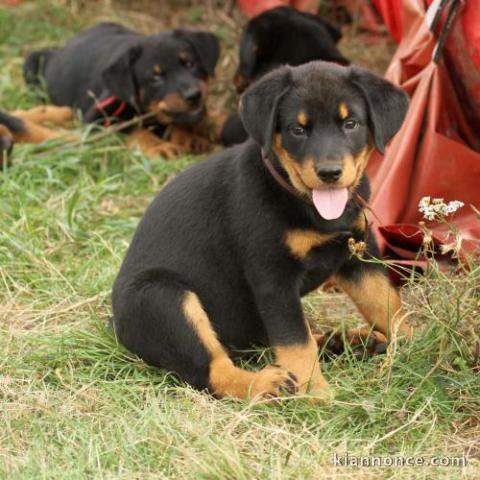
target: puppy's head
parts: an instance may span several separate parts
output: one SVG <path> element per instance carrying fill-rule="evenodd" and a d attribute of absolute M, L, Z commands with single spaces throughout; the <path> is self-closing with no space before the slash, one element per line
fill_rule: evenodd
<path fill-rule="evenodd" d="M 247 90 L 242 97 L 240 110 L 243 123 L 250 136 L 259 143 L 267 154 L 273 151 L 294 187 L 313 198 L 315 204 L 329 201 L 327 195 L 333 197 L 332 209 L 340 209 L 350 193 L 359 183 L 371 152 L 375 146 L 382 153 L 386 144 L 401 127 L 408 105 L 407 97 L 402 91 L 386 80 L 358 67 L 344 67 L 319 61 L 296 67 L 283 67 L 268 74 Z"/>
<path fill-rule="evenodd" d="M 323 60 L 347 65 L 349 61 L 339 53 L 336 43 L 341 37 L 340 31 L 317 16 L 299 11 L 290 7 L 279 7 L 269 10 L 250 20 L 243 31 L 240 42 L 239 55 L 239 67 L 234 78 L 234 82 L 240 94 L 248 85 L 273 69 L 285 64 L 296 66 L 315 60 Z"/>
<path fill-rule="evenodd" d="M 198 31 L 177 30 L 148 37 L 141 37 L 137 43 L 128 47 L 108 64 L 102 74 L 104 83 L 114 96 L 134 106 L 142 113 L 150 111 L 156 113 L 157 120 L 162 123 L 179 123 L 184 124 L 195 123 L 201 119 L 205 110 L 208 77 L 213 76 L 219 53 L 218 40 L 212 33 Z"/>

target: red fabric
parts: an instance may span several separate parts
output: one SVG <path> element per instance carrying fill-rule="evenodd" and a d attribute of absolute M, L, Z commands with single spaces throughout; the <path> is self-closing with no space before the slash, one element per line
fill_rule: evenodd
<path fill-rule="evenodd" d="M 403 0 L 403 37 L 386 73 L 386 77 L 403 88 L 411 97 L 410 107 L 401 130 L 388 146 L 384 157 L 377 153 L 372 156 L 368 169 L 372 184 L 372 207 L 382 222 L 383 228 L 376 226 L 382 248 L 403 258 L 414 258 L 421 245 L 421 236 L 412 233 L 422 216 L 418 209 L 419 200 L 424 196 L 441 197 L 446 201 L 459 200 L 466 204 L 452 218 L 453 223 L 464 239 L 463 252 L 480 252 L 480 222 L 470 205 L 480 208 L 480 143 L 479 130 L 472 128 L 472 119 L 480 118 L 480 98 L 471 99 L 468 92 L 478 92 L 480 88 L 480 77 L 471 60 L 470 53 L 476 49 L 459 49 L 457 44 L 450 43 L 465 33 L 462 29 L 467 13 L 471 15 L 472 11 L 464 10 L 460 7 L 445 45 L 444 56 L 437 65 L 430 60 L 438 37 L 430 32 L 425 22 L 425 11 L 424 2 L 420 0 Z M 432 228 L 437 242 L 449 243 L 444 226 L 432 223 Z M 465 8 L 476 0 L 467 0 Z M 467 71 L 464 65 L 468 65 L 472 68 Z M 480 8 L 475 11 L 480 15 Z"/>
<path fill-rule="evenodd" d="M 373 3 L 378 11 L 381 15 L 392 36 L 397 43 L 401 41 L 402 35 L 402 0 L 373 0 Z"/>

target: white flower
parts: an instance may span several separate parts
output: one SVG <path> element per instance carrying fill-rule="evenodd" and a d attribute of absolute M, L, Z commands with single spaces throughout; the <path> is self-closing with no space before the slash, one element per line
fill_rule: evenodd
<path fill-rule="evenodd" d="M 448 216 L 456 211 L 460 208 L 464 206 L 463 202 L 457 200 L 451 201 L 447 204 L 445 203 L 443 198 L 433 198 L 432 200 L 430 196 L 426 196 L 421 199 L 418 205 L 419 206 L 419 210 L 423 215 L 424 218 L 430 221 L 443 218 Z"/>

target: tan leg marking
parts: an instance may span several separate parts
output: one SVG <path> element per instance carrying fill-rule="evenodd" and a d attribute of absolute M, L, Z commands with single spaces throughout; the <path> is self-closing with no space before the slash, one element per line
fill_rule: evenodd
<path fill-rule="evenodd" d="M 183 300 L 182 309 L 187 320 L 197 334 L 200 340 L 211 355 L 209 382 L 214 394 L 219 397 L 251 398 L 259 396 L 280 396 L 282 388 L 290 388 L 294 386 L 288 371 L 283 368 L 272 366 L 268 366 L 257 372 L 250 372 L 236 367 L 218 339 L 205 312 L 197 295 L 192 292 L 187 291 Z"/>
<path fill-rule="evenodd" d="M 4 125 L 0 125 L 0 136 L 5 136 L 11 139 L 13 139 L 13 136 L 11 131 L 5 126 Z"/>
<path fill-rule="evenodd" d="M 187 152 L 192 153 L 199 154 L 207 152 L 209 150 L 210 144 L 209 139 L 192 131 L 192 130 L 185 127 L 176 126 L 172 126 L 170 132 L 169 137 L 169 141 L 174 144 L 179 146 Z"/>
<path fill-rule="evenodd" d="M 390 283 L 386 275 L 379 272 L 373 272 L 371 273 L 366 273 L 360 280 L 355 282 L 346 280 L 338 276 L 336 278 L 337 283 L 351 298 L 368 323 L 385 335 L 390 336 L 392 332 L 398 329 L 398 333 L 402 335 L 411 336 L 413 332 L 409 326 L 404 322 L 404 315 L 401 306 L 401 300 L 397 291 Z"/>
<path fill-rule="evenodd" d="M 161 139 L 153 133 L 146 129 L 137 129 L 128 135 L 127 144 L 131 149 L 137 147 L 141 149 L 146 156 L 153 157 L 161 156 L 168 160 L 174 159 L 184 152 L 183 148 L 170 142 L 167 142 Z"/>
<path fill-rule="evenodd" d="M 332 394 L 328 384 L 321 372 L 320 365 L 317 357 L 318 353 L 317 343 L 314 338 L 309 329 L 309 338 L 305 344 L 285 345 L 274 346 L 275 362 L 294 374 L 298 380 L 299 390 L 302 393 L 308 393 L 316 397 L 321 400 L 331 400 Z"/>
<path fill-rule="evenodd" d="M 23 143 L 38 144 L 48 140 L 61 138 L 68 141 L 77 139 L 75 136 L 56 131 L 38 124 L 34 123 L 29 120 L 23 120 L 25 128 L 25 131 L 21 133 L 13 135 L 15 141 L 19 143 Z"/>
<path fill-rule="evenodd" d="M 312 248 L 319 246 L 322 244 L 335 237 L 335 234 L 321 234 L 316 231 L 296 229 L 287 232 L 285 238 L 285 242 L 290 251 L 293 255 L 302 259 L 306 257 Z"/>
<path fill-rule="evenodd" d="M 55 125 L 61 126 L 66 124 L 70 124 L 74 117 L 74 113 L 72 109 L 68 107 L 46 106 L 40 106 L 27 110 L 19 110 L 12 112 L 12 115 L 16 116 L 24 120 L 36 123 L 49 123 Z"/>

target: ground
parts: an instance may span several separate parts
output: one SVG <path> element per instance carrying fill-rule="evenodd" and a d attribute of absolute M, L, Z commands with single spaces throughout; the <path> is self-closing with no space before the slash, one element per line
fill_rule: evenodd
<path fill-rule="evenodd" d="M 209 395 L 192 390 L 167 373 L 149 367 L 118 345 L 109 326 L 111 285 L 141 213 L 164 182 L 202 157 L 185 157 L 173 162 L 146 159 L 140 152 L 127 152 L 120 136 L 112 136 L 90 144 L 56 151 L 50 146 L 17 146 L 13 166 L 0 173 L 0 352 L 0 478 L 108 478 L 203 478 L 207 479 L 336 478 L 480 478 L 480 382 L 478 364 L 478 336 L 480 265 L 472 263 L 469 270 L 442 274 L 434 264 L 426 277 L 403 288 L 409 314 L 419 325 L 419 335 L 409 344 L 393 344 L 386 355 L 359 362 L 350 351 L 322 367 L 337 396 L 331 405 L 311 405 L 304 399 L 270 403 L 211 399 Z M 235 46 L 242 17 L 230 6 L 220 7 L 214 2 L 131 2 L 57 2 L 24 2 L 14 9 L 0 8 L 0 108 L 10 109 L 33 106 L 39 101 L 24 85 L 21 76 L 22 56 L 32 49 L 61 42 L 99 19 L 113 19 L 149 32 L 175 25 L 207 24 L 221 37 L 223 53 L 217 83 L 213 86 L 216 106 L 227 107 L 235 104 L 229 74 L 235 66 Z M 338 324 L 356 325 L 360 320 L 348 300 L 338 293 L 316 292 L 304 301 L 306 314 L 315 329 Z M 467 467 L 336 467 L 334 454 L 342 460 L 347 451 L 349 456 L 381 456 L 387 464 L 412 455 L 430 463 L 432 457 L 460 457 Z M 366 53 L 347 26 L 342 48 L 361 64 L 383 71 L 393 47 L 386 42 Z M 271 353 L 258 350 L 247 367 L 262 366 Z"/>

